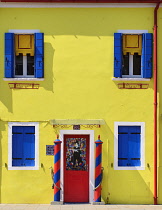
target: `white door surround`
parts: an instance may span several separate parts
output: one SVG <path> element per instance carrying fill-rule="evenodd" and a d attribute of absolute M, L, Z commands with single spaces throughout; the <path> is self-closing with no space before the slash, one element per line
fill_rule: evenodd
<path fill-rule="evenodd" d="M 72 134 L 81 135 L 89 135 L 89 153 L 90 151 L 89 158 L 89 166 L 90 164 L 89 171 L 89 203 L 93 202 L 94 194 L 94 166 L 95 168 L 94 161 L 94 130 L 60 130 L 60 140 L 62 141 L 61 146 L 61 167 L 60 165 L 61 171 L 60 179 L 61 187 L 61 191 L 60 200 L 63 201 L 64 201 L 64 167 L 64 135 L 74 135 Z"/>

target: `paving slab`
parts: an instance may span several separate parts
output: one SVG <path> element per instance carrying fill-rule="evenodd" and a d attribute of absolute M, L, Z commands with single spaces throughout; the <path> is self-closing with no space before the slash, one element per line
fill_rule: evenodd
<path fill-rule="evenodd" d="M 68 204 L 60 205 L 42 204 L 0 204 L 0 210 L 162 210 L 162 205 L 118 205 L 114 204 L 106 205 L 100 205 L 82 204 Z"/>
<path fill-rule="evenodd" d="M 50 208 L 47 210 L 61 210 L 60 206 L 52 206 L 54 205 L 48 207 Z"/>
<path fill-rule="evenodd" d="M 0 204 L 0 208 L 1 210 L 4 206 L 5 207 L 6 204 Z"/>
<path fill-rule="evenodd" d="M 49 210 L 49 209 L 51 205 L 47 204 L 40 204 L 36 210 Z M 59 209 L 55 208 L 57 209 L 55 210 L 61 210 Z M 25 208 L 25 210 L 26 210 L 26 209 Z"/>
<path fill-rule="evenodd" d="M 118 209 L 118 206 L 114 204 L 113 205 L 112 204 L 108 205 L 104 205 L 103 209 L 104 208 L 106 207 L 108 209 Z"/>

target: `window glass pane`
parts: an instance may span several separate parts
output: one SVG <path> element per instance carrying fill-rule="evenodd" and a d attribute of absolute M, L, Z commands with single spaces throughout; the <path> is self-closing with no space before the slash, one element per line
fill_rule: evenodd
<path fill-rule="evenodd" d="M 133 58 L 133 75 L 141 75 L 141 55 L 138 55 L 138 53 L 134 53 Z"/>
<path fill-rule="evenodd" d="M 34 56 L 30 56 L 30 54 L 27 54 L 27 75 L 34 75 Z"/>
<path fill-rule="evenodd" d="M 125 54 L 127 55 L 123 55 L 123 64 L 122 71 L 122 75 L 129 75 L 129 53 Z"/>
<path fill-rule="evenodd" d="M 15 71 L 15 75 L 23 75 L 23 54 L 19 54 L 19 55 L 15 57 L 15 66 L 16 64 Z"/>

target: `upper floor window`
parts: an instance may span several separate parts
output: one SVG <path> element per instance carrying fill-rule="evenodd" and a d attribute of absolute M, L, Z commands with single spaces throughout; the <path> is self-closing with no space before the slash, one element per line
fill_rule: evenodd
<path fill-rule="evenodd" d="M 131 78 L 151 78 L 152 76 L 152 34 L 150 33 L 136 34 L 129 34 L 115 33 L 114 36 L 114 77 Z"/>
<path fill-rule="evenodd" d="M 32 77 L 39 78 L 43 78 L 44 76 L 44 34 L 42 33 L 27 34 L 5 33 L 5 77 L 8 78 L 34 78 Z"/>
<path fill-rule="evenodd" d="M 27 34 L 23 35 L 21 34 L 16 34 L 15 37 L 15 68 L 14 77 L 33 77 L 35 76 L 34 67 L 34 35 L 32 34 Z"/>

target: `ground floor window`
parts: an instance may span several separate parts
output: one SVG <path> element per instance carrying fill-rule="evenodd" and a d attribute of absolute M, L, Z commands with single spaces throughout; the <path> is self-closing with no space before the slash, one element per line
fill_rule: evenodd
<path fill-rule="evenodd" d="M 114 140 L 115 145 L 114 146 L 115 150 L 114 151 L 115 153 L 114 158 L 115 156 L 115 161 L 114 165 L 115 169 L 131 170 L 132 169 L 143 169 L 144 165 L 144 123 L 136 122 L 137 123 L 127 122 L 128 123 L 120 122 L 116 122 L 115 125 L 115 142 Z"/>
<path fill-rule="evenodd" d="M 23 170 L 38 169 L 38 123 L 9 123 L 9 163 L 8 165 L 9 169 Z"/>

